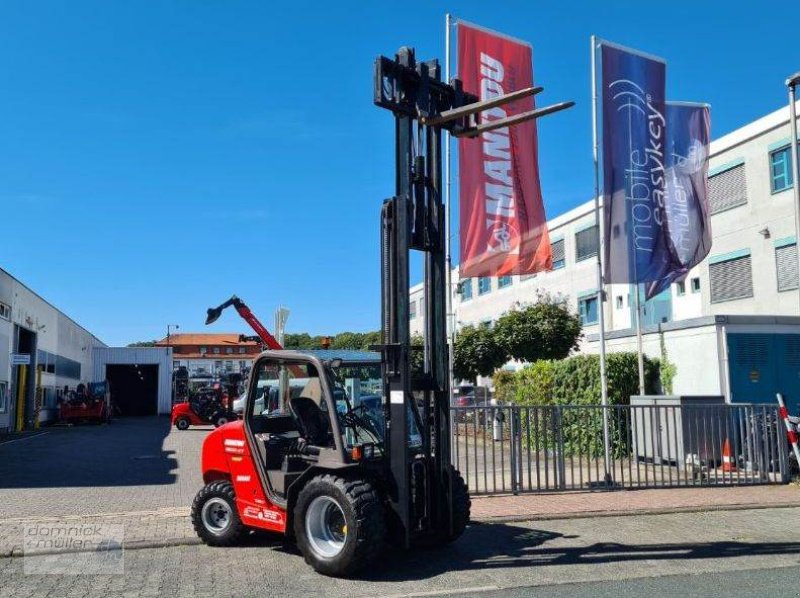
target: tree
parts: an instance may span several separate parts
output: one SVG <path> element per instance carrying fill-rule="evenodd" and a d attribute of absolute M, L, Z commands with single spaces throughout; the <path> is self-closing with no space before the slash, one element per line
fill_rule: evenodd
<path fill-rule="evenodd" d="M 565 300 L 547 295 L 540 295 L 536 304 L 516 307 L 499 318 L 493 329 L 498 343 L 504 350 L 508 358 L 531 363 L 540 360 L 567 358 L 570 352 L 578 348 L 578 344 L 582 336 L 580 317 L 569 310 Z"/>
<path fill-rule="evenodd" d="M 365 334 L 353 332 L 343 332 L 335 335 L 332 341 L 331 346 L 332 349 L 346 349 L 357 350 L 363 348 L 364 338 Z"/>
<path fill-rule="evenodd" d="M 286 333 L 284 336 L 284 348 L 289 349 L 305 349 L 318 348 L 318 346 L 314 346 L 311 336 L 307 333 L 298 333 L 292 334 Z"/>
<path fill-rule="evenodd" d="M 364 334 L 363 343 L 361 348 L 364 350 L 369 350 L 371 346 L 378 345 L 382 343 L 382 335 L 381 331 L 372 331 Z"/>
<path fill-rule="evenodd" d="M 505 350 L 497 341 L 497 337 L 493 330 L 486 326 L 470 326 L 463 327 L 458 333 L 455 341 L 454 354 L 454 374 L 456 378 L 467 380 L 473 380 L 479 375 L 486 376 L 490 375 L 507 361 L 508 355 Z"/>
<path fill-rule="evenodd" d="M 155 347 L 158 341 L 157 340 L 153 340 L 151 341 L 144 341 L 134 342 L 127 345 L 127 347 Z"/>

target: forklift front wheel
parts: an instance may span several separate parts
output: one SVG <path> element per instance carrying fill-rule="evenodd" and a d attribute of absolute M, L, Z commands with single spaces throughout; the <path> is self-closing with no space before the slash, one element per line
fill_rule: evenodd
<path fill-rule="evenodd" d="M 190 426 L 190 421 L 187 419 L 189 418 L 181 417 L 176 420 L 175 425 L 178 430 L 187 430 Z"/>
<path fill-rule="evenodd" d="M 333 576 L 346 576 L 367 565 L 381 553 L 385 537 L 385 523 L 382 503 L 375 488 L 367 480 L 348 480 L 328 474 L 318 476 L 310 480 L 299 494 L 294 513 L 294 529 L 298 545 L 307 563 L 320 573 Z"/>
<path fill-rule="evenodd" d="M 226 424 L 230 421 L 231 421 L 229 417 L 226 415 L 221 415 L 217 417 L 216 417 L 214 421 L 214 426 L 217 427 L 221 427 L 221 426 Z"/>

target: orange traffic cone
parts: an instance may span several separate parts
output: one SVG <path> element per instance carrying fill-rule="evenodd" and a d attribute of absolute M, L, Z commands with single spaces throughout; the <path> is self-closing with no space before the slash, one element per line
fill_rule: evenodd
<path fill-rule="evenodd" d="M 722 452 L 722 472 L 735 472 L 737 469 L 731 451 L 729 440 L 726 438 L 723 445 Z"/>

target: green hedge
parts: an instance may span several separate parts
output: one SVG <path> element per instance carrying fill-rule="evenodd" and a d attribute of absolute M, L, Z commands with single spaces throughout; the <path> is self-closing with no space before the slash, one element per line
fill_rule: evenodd
<path fill-rule="evenodd" d="M 516 372 L 499 372 L 494 379 L 496 398 L 503 403 L 532 406 L 599 405 L 601 401 L 601 387 L 598 355 L 578 355 L 564 360 L 535 362 Z M 596 457 L 603 453 L 602 436 L 602 409 L 556 409 L 522 410 L 521 433 L 525 443 L 537 450 L 551 450 L 561 445 L 567 455 L 582 454 Z M 610 405 L 628 405 L 630 395 L 638 394 L 638 366 L 636 353 L 615 353 L 607 355 L 608 395 Z M 612 447 L 618 456 L 624 453 L 627 434 L 626 413 L 610 410 L 610 427 Z M 646 392 L 653 395 L 659 391 L 659 361 L 645 358 Z"/>

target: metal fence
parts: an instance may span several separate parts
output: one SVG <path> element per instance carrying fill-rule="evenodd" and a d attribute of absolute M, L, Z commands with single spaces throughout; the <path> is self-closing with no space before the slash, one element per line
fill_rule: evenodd
<path fill-rule="evenodd" d="M 453 435 L 452 459 L 464 477 L 473 494 L 534 492 L 560 490 L 701 486 L 779 483 L 788 481 L 789 447 L 775 407 L 757 404 L 731 405 L 632 406 L 620 405 L 605 407 L 592 405 L 472 407 L 452 407 Z M 608 410 L 610 451 L 607 476 L 603 440 L 603 409 Z"/>

